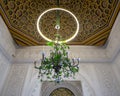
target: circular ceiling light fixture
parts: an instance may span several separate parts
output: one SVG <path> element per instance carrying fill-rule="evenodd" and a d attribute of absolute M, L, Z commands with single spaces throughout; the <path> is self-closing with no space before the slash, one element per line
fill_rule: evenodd
<path fill-rule="evenodd" d="M 75 38 L 79 31 L 79 24 L 78 20 L 75 15 L 71 12 L 65 9 L 61 8 L 52 8 L 50 9 L 49 9 L 45 11 L 38 17 L 37 24 L 37 29 L 40 35 L 46 40 L 52 42 L 50 41 L 56 42 L 56 40 L 53 40 L 48 38 L 41 32 L 39 23 L 43 15 L 47 13 L 48 12 L 52 11 L 56 10 L 54 11 L 59 10 L 64 11 L 68 13 L 75 19 L 77 27 L 75 33 L 75 35 L 74 33 L 72 37 L 71 35 L 71 37 L 67 39 L 62 41 L 58 41 L 58 43 L 66 43 L 70 41 Z"/>

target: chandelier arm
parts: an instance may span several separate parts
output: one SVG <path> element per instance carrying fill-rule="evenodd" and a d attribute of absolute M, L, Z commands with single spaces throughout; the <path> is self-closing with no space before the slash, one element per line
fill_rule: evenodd
<path fill-rule="evenodd" d="M 73 57 L 72 61 L 73 65 L 75 65 L 75 61 Z"/>
<path fill-rule="evenodd" d="M 43 52 L 42 54 L 42 60 L 46 59 L 45 58 L 45 54 Z"/>
<path fill-rule="evenodd" d="M 40 69 L 40 68 L 36 66 L 37 61 L 34 61 L 34 68 L 39 69 Z"/>
<path fill-rule="evenodd" d="M 77 65 L 79 65 L 79 59 L 77 59 Z"/>

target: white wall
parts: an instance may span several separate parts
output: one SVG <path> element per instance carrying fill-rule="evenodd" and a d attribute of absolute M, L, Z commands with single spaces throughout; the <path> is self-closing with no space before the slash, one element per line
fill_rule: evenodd
<path fill-rule="evenodd" d="M 10 67 L 10 63 L 6 58 L 1 51 L 0 49 L 0 94 L 3 87 L 4 82 L 9 68 Z"/>
<path fill-rule="evenodd" d="M 117 84 L 120 90 L 120 50 L 116 57 L 114 61 L 112 67 L 113 65 L 113 69 L 115 73 L 115 75 L 117 79 L 118 83 Z"/>
<path fill-rule="evenodd" d="M 82 82 L 83 92 L 84 96 L 120 96 L 119 88 L 118 83 L 119 83 L 117 79 L 116 78 L 115 74 L 113 70 L 112 64 L 103 63 L 105 64 L 99 63 L 93 63 L 95 64 L 87 63 L 81 63 L 80 66 L 80 70 L 78 74 L 76 74 L 76 78 L 75 81 L 80 81 Z M 16 64 L 12 64 L 11 69 L 9 72 L 6 82 L 4 86 L 4 91 L 3 91 L 1 96 L 41 96 L 40 93 L 41 83 L 37 78 L 38 72 L 34 67 L 33 63 L 20 63 Z M 69 79 L 72 80 L 74 79 Z"/>
<path fill-rule="evenodd" d="M 15 48 L 12 37 L 11 36 L 4 22 L 3 21 L 1 15 L 0 17 L 0 93 L 1 95 L 1 91 L 3 87 L 4 82 L 8 72 L 11 62 L 13 57 L 11 56 L 15 54 Z"/>
<path fill-rule="evenodd" d="M 12 64 L 9 72 L 6 79 L 3 89 L 0 96 L 22 96 L 22 91 L 24 84 L 24 83 L 26 76 L 28 67 L 27 64 Z"/>

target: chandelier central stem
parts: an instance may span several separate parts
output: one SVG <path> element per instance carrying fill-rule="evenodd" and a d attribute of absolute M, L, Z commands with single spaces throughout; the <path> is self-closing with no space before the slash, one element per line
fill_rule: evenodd
<path fill-rule="evenodd" d="M 59 34 L 60 26 L 60 10 L 56 10 L 56 24 L 55 29 L 57 30 L 56 33 L 57 31 L 56 36 L 56 43 L 58 43 L 59 39 L 60 39 L 58 35 L 61 35 Z M 59 6 L 59 0 L 57 0 L 56 4 L 57 6 L 58 8 Z"/>
<path fill-rule="evenodd" d="M 57 10 L 56 11 L 56 25 L 59 25 L 60 27 L 60 16 L 59 12 L 61 11 Z M 59 9 L 59 0 L 57 0 L 57 4 L 56 4 Z"/>

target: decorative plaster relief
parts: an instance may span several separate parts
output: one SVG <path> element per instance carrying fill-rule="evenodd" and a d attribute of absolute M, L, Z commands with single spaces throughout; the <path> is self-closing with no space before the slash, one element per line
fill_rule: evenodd
<path fill-rule="evenodd" d="M 108 64 L 104 64 L 104 66 L 101 65 L 101 64 L 97 64 L 99 65 L 96 65 L 96 69 L 97 75 L 99 82 L 102 94 L 104 95 L 102 96 L 120 96 L 119 91 L 117 84 L 117 81 L 113 72 L 112 66 L 111 66 Z"/>
<path fill-rule="evenodd" d="M 88 46 L 70 46 L 69 55 L 70 58 L 76 57 L 77 59 L 78 57 L 81 58 L 81 62 L 104 62 L 108 61 L 107 56 L 106 58 L 106 53 L 104 48 L 97 48 L 92 46 L 86 47 Z M 47 57 L 49 54 L 49 49 L 50 51 L 49 47 L 45 46 L 43 50 L 43 47 L 41 46 L 37 47 L 39 46 L 34 47 L 32 46 L 33 47 L 29 47 L 21 48 L 17 49 L 16 53 L 16 57 L 14 58 L 14 62 L 23 62 L 21 63 L 28 62 L 33 62 L 35 60 L 39 60 L 41 57 L 41 53 L 44 51 Z"/>
<path fill-rule="evenodd" d="M 5 58 L 5 56 L 2 54 L 2 52 L 0 51 L 0 94 L 1 94 L 1 90 L 2 90 L 4 84 L 4 81 L 5 81 L 6 77 L 8 75 L 8 70 L 10 66 L 10 62 Z M 0 96 L 1 96 L 1 95 Z"/>
<path fill-rule="evenodd" d="M 119 43 L 120 39 L 120 11 L 119 13 L 113 27 L 111 31 L 111 33 L 108 39 L 108 42 L 106 50 L 107 54 L 107 56 L 112 59 L 115 59 L 115 57 L 119 51 L 120 49 L 120 41 Z M 113 58 L 111 58 L 111 57 L 112 57 Z"/>
<path fill-rule="evenodd" d="M 12 64 L 11 67 L 10 72 L 9 72 L 5 82 L 4 87 L 2 92 L 2 96 L 21 96 L 22 92 L 22 90 L 24 83 L 24 79 L 25 79 L 28 67 L 26 64 Z"/>

